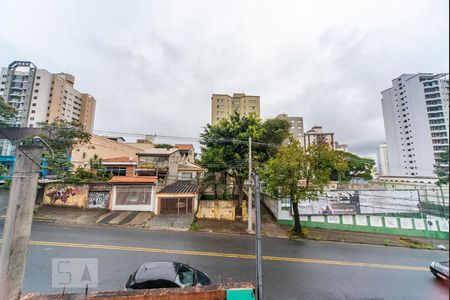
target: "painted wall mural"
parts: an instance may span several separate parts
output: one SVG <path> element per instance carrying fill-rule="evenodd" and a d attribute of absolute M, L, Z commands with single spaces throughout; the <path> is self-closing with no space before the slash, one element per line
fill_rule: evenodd
<path fill-rule="evenodd" d="M 88 195 L 88 185 L 65 185 L 61 184 L 59 185 L 55 185 L 47 186 L 44 193 L 44 204 L 54 205 L 59 206 L 71 206 L 76 207 L 85 208 L 86 206 Z"/>

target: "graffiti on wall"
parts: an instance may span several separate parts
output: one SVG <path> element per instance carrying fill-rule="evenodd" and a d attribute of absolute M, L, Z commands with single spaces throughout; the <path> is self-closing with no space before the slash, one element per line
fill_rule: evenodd
<path fill-rule="evenodd" d="M 94 192 L 90 191 L 89 194 L 89 199 L 88 208 L 108 208 L 109 194 L 109 192 L 105 191 Z"/>
<path fill-rule="evenodd" d="M 44 193 L 44 204 L 54 205 L 61 206 L 71 206 L 83 208 L 86 207 L 87 196 L 88 190 L 87 186 L 65 185 L 54 185 L 52 186 L 47 186 Z"/>

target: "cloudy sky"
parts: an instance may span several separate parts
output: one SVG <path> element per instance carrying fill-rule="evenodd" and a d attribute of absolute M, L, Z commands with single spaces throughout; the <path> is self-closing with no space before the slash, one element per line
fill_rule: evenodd
<path fill-rule="evenodd" d="M 14 60 L 31 60 L 39 67 L 54 72 L 69 72 L 76 76 L 76 88 L 97 98 L 95 129 L 102 130 L 190 137 L 198 135 L 210 120 L 210 94 L 241 92 L 261 96 L 261 113 L 263 118 L 271 118 L 283 112 L 293 116 L 304 116 L 305 129 L 317 124 L 334 133 L 339 142 L 349 144 L 351 150 L 361 155 L 374 155 L 377 144 L 385 139 L 379 92 L 389 87 L 392 79 L 404 73 L 427 72 L 449 72 L 449 0 L 427 0 L 283 1 L 166 1 L 27 1 L 1 0 L 0 9 L 4 12 L 0 18 L 0 65 L 6 66 Z"/>

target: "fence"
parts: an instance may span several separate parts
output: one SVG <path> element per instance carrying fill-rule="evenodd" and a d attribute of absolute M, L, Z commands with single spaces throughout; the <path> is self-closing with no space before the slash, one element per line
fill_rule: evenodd
<path fill-rule="evenodd" d="M 438 218 L 430 218 L 424 219 L 400 217 L 395 217 L 368 215 L 313 215 L 309 216 L 300 216 L 303 227 L 320 228 L 338 230 L 354 231 L 387 234 L 419 237 L 441 239 L 449 239 L 449 223 L 448 219 Z M 293 225 L 293 218 L 283 220 L 279 218 L 278 223 L 285 225 Z"/>
<path fill-rule="evenodd" d="M 448 238 L 448 207 L 440 206 L 434 203 L 421 202 L 419 192 L 415 190 L 366 190 L 362 191 L 348 190 L 343 191 L 337 190 L 335 191 L 326 191 L 319 200 L 302 203 L 299 207 L 302 223 L 307 227 L 311 227 L 379 233 L 421 237 Z M 275 199 L 264 193 L 261 199 L 280 224 L 293 224 L 292 207 L 289 199 Z M 447 209 L 447 214 L 441 213 L 443 209 Z M 424 219 L 424 215 L 429 217 Z M 436 213 L 427 213 L 432 211 Z"/>

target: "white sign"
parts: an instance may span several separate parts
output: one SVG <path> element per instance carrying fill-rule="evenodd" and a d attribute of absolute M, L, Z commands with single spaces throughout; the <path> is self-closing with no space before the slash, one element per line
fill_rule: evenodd
<path fill-rule="evenodd" d="M 96 288 L 98 285 L 98 259 L 94 258 L 54 258 L 52 261 L 52 288 L 85 288 L 86 284 L 90 288 Z"/>
<path fill-rule="evenodd" d="M 425 230 L 425 224 L 423 219 L 414 219 L 414 223 L 416 230 Z"/>
<path fill-rule="evenodd" d="M 344 215 L 342 216 L 343 222 L 343 224 L 353 225 L 353 216 L 351 215 Z"/>
<path fill-rule="evenodd" d="M 356 225 L 365 226 L 369 225 L 368 224 L 367 220 L 367 216 L 363 215 L 356 215 Z"/>
<path fill-rule="evenodd" d="M 439 223 L 440 231 L 447 232 L 449 232 L 449 221 L 447 220 L 439 220 Z"/>
<path fill-rule="evenodd" d="M 382 218 L 379 216 L 370 216 L 370 222 L 371 226 L 376 227 L 382 227 Z"/>
<path fill-rule="evenodd" d="M 311 216 L 311 221 L 314 222 L 325 222 L 325 217 L 323 216 Z"/>
<path fill-rule="evenodd" d="M 333 215 L 328 215 L 327 218 L 328 223 L 331 223 L 336 224 L 340 223 L 339 218 L 339 216 Z"/>
<path fill-rule="evenodd" d="M 408 218 L 400 218 L 400 227 L 404 229 L 413 229 L 413 226 L 412 219 Z"/>
<path fill-rule="evenodd" d="M 389 228 L 398 228 L 397 218 L 395 217 L 384 217 L 385 222 L 385 226 Z"/>
<path fill-rule="evenodd" d="M 300 221 L 308 221 L 308 216 L 300 216 Z"/>

